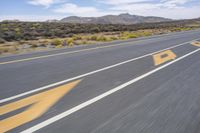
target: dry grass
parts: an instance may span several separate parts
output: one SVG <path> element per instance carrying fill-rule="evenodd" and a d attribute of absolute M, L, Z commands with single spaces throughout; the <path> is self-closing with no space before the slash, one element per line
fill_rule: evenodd
<path fill-rule="evenodd" d="M 14 53 L 19 49 L 15 46 L 0 46 L 0 54 L 7 53 Z"/>
<path fill-rule="evenodd" d="M 43 50 L 48 49 L 56 48 L 71 47 L 74 45 L 94 44 L 103 42 L 107 42 L 115 40 L 124 40 L 132 38 L 144 37 L 153 35 L 157 35 L 167 33 L 178 31 L 189 30 L 193 29 L 191 28 L 186 27 L 180 28 L 179 26 L 179 28 L 159 29 L 148 29 L 135 31 L 129 32 L 131 31 L 119 32 L 106 32 L 91 34 L 81 34 L 73 35 L 69 37 L 63 38 L 57 38 L 49 39 L 41 38 L 37 40 L 32 40 L 26 41 L 22 40 L 22 41 L 9 42 L 5 42 L 0 44 L 0 54 L 4 54 L 11 53 L 11 54 L 16 53 L 21 53 L 25 51 L 26 52 Z M 200 28 L 200 25 L 196 25 L 196 26 Z"/>

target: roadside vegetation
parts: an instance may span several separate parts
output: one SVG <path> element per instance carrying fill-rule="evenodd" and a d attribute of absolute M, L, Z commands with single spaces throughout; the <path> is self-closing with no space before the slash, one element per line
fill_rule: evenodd
<path fill-rule="evenodd" d="M 200 28 L 200 19 L 195 19 L 191 20 L 185 20 L 168 22 L 154 23 L 150 23 L 130 25 L 115 25 L 85 24 L 81 24 L 59 23 L 35 22 L 13 22 L 5 21 L 0 23 L 0 54 L 20 53 L 32 51 L 49 49 L 58 48 L 69 47 L 86 44 L 93 44 L 112 41 L 119 40 L 124 40 L 134 38 L 143 37 L 168 33 L 173 32 L 190 30 Z"/>

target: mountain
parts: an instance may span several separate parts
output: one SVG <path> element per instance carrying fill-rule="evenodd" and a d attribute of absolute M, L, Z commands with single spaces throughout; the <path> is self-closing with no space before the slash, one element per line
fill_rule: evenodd
<path fill-rule="evenodd" d="M 60 22 L 75 23 L 79 23 L 83 24 L 84 23 L 101 24 L 131 24 L 144 23 L 161 22 L 167 21 L 171 21 L 171 19 L 159 17 L 151 16 L 144 17 L 146 16 L 131 15 L 127 13 L 126 14 L 114 15 L 108 15 L 100 17 L 82 17 L 72 16 L 61 19 Z"/>
<path fill-rule="evenodd" d="M 47 20 L 45 21 L 51 23 L 58 22 L 59 22 L 59 20 L 53 19 L 49 20 Z"/>
<path fill-rule="evenodd" d="M 14 20 L 4 20 L 1 22 L 20 22 L 20 20 L 16 19 L 12 19 Z"/>

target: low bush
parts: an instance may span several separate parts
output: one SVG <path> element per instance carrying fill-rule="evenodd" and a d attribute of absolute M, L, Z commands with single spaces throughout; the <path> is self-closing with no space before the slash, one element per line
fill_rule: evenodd
<path fill-rule="evenodd" d="M 149 32 L 143 32 L 144 37 L 145 36 L 148 36 L 153 35 Z"/>
<path fill-rule="evenodd" d="M 74 39 L 73 38 L 69 38 L 67 41 L 67 45 L 69 46 L 73 46 L 74 44 Z"/>
<path fill-rule="evenodd" d="M 96 41 L 100 41 L 105 42 L 103 41 L 108 41 L 108 38 L 102 35 L 98 37 Z"/>
<path fill-rule="evenodd" d="M 13 53 L 17 51 L 18 50 L 17 47 L 13 46 L 3 46 L 1 47 L 0 48 L 0 54 L 7 53 Z"/>
<path fill-rule="evenodd" d="M 31 48 L 37 48 L 39 46 L 36 44 L 31 44 Z"/>
<path fill-rule="evenodd" d="M 1 38 L 0 39 L 0 43 L 5 43 L 5 40 Z"/>
<path fill-rule="evenodd" d="M 96 35 L 92 35 L 94 36 L 91 36 L 90 40 L 97 41 L 98 37 Z"/>
<path fill-rule="evenodd" d="M 83 38 L 81 36 L 77 35 L 73 35 L 72 38 L 74 40 L 81 40 Z"/>
<path fill-rule="evenodd" d="M 137 38 L 138 36 L 138 35 L 133 33 L 129 33 L 127 36 L 127 38 Z"/>
<path fill-rule="evenodd" d="M 113 36 L 111 36 L 110 39 L 113 40 L 118 40 L 120 38 Z"/>
<path fill-rule="evenodd" d="M 37 37 L 48 38 L 60 38 L 71 37 L 75 40 L 79 40 L 81 36 L 74 36 L 74 34 L 83 34 L 87 33 L 88 34 L 92 34 L 102 32 L 102 33 L 109 32 L 116 32 L 131 31 L 135 31 L 147 29 L 165 29 L 176 28 L 173 30 L 177 31 L 182 30 L 188 30 L 192 27 L 200 27 L 200 19 L 193 19 L 189 20 L 182 20 L 165 22 L 153 23 L 145 23 L 129 25 L 111 24 L 83 24 L 63 23 L 59 23 L 37 22 L 10 22 L 8 21 L 0 22 L 0 37 L 7 41 L 28 40 L 34 40 L 39 38 Z M 133 37 L 132 35 L 129 37 Z"/>
<path fill-rule="evenodd" d="M 53 45 L 57 46 L 62 45 L 62 41 L 58 39 L 54 39 L 52 43 L 52 45 Z"/>

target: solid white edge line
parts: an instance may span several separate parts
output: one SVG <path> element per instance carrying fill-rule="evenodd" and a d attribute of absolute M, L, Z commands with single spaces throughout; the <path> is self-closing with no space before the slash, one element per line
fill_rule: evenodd
<path fill-rule="evenodd" d="M 180 46 L 185 45 L 188 43 L 198 40 L 200 38 L 196 39 L 186 42 L 173 46 L 167 48 L 154 52 L 147 54 L 144 55 L 139 57 L 133 58 L 129 60 L 127 60 L 123 62 L 122 62 L 109 66 L 87 73 L 71 78 L 64 80 L 62 80 L 62 81 L 47 85 L 48 86 L 45 86 L 35 89 L 13 96 L 3 99 L 0 100 L 0 104 L 6 102 L 7 102 L 14 99 L 19 98 L 23 96 L 24 96 L 40 91 L 56 86 L 71 81 L 81 78 L 94 74 L 99 72 L 113 68 L 130 62 L 140 59 L 145 57 L 150 56 L 157 53 L 170 49 L 175 48 Z"/>
<path fill-rule="evenodd" d="M 162 69 L 167 67 L 168 66 L 181 60 L 199 51 L 200 51 L 200 48 L 198 48 L 198 49 L 191 52 L 166 64 L 144 74 L 123 84 L 104 93 L 87 101 L 72 108 L 64 112 L 46 120 L 30 128 L 23 131 L 21 132 L 24 133 L 31 133 L 36 131 L 57 121 L 75 112 L 92 104 L 114 93 L 125 88 L 126 87 L 148 76 Z"/>
<path fill-rule="evenodd" d="M 16 60 L 12 60 L 8 61 L 0 62 L 0 65 L 15 63 L 27 61 L 33 60 L 46 58 L 51 57 L 57 56 L 70 54 L 82 52 L 93 50 L 96 50 L 106 48 L 119 46 L 123 46 L 125 44 L 130 42 L 122 42 L 118 44 L 114 44 L 103 46 L 98 46 L 96 47 L 83 49 L 71 51 L 64 52 L 52 54 L 50 54 L 39 56 L 27 58 L 18 59 Z M 144 40 L 148 40 L 148 38 L 146 39 L 141 40 L 137 40 L 134 42 L 139 42 Z M 133 44 L 136 45 L 138 44 Z M 150 37 L 149 39 L 151 39 Z"/>
<path fill-rule="evenodd" d="M 36 59 L 40 59 L 40 57 L 45 58 L 55 56 L 70 54 L 75 53 L 87 51 L 92 50 L 103 48 L 112 47 L 119 46 L 123 45 L 132 41 L 138 42 L 146 40 L 149 40 L 156 37 L 161 37 L 166 36 L 166 37 L 170 35 L 175 35 L 173 34 L 177 35 L 175 31 L 175 33 L 170 33 L 158 35 L 141 38 L 137 38 L 140 40 L 127 40 L 124 42 L 117 42 L 115 43 L 119 43 L 121 44 L 116 44 L 112 45 L 114 44 L 103 46 L 98 46 L 93 48 L 89 48 L 78 50 L 71 51 L 58 53 L 40 56 L 32 57 L 32 58 Z M 0 62 L 0 65 L 14 63 L 26 61 L 30 59 L 31 57 L 29 58 L 24 58 L 16 60 L 12 60 L 8 61 Z M 42 51 L 45 52 L 50 52 L 55 50 L 48 50 L 46 51 Z M 24 54 L 18 54 L 20 55 L 16 55 L 16 56 L 20 56 Z M 181 33 L 181 32 L 179 32 L 178 33 L 182 34 Z M 184 31 L 182 33 L 186 32 Z M 138 45 L 136 44 L 135 44 L 133 45 Z M 9 57 L 8 55 L 7 57 Z M 19 61 L 20 60 L 22 61 Z"/>

